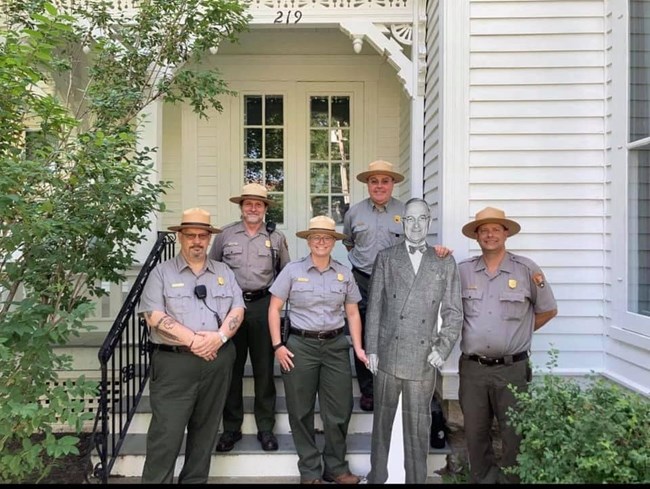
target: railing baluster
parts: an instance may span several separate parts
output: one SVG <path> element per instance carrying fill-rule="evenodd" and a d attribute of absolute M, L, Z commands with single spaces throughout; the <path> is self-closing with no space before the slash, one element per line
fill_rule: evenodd
<path fill-rule="evenodd" d="M 136 308 L 148 276 L 157 264 L 175 255 L 175 233 L 159 232 L 157 241 L 142 267 L 98 353 L 101 375 L 98 410 L 96 414 L 94 432 L 95 447 L 100 460 L 94 468 L 93 475 L 106 485 L 111 470 L 117 459 L 149 377 L 150 355 L 148 348 L 149 338 L 145 321 L 136 314 Z M 98 433 L 97 426 L 102 425 Z"/>

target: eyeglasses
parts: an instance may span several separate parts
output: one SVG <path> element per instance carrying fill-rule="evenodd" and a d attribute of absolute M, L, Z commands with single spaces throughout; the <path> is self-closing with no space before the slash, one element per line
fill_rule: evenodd
<path fill-rule="evenodd" d="M 192 241 L 198 238 L 201 240 L 205 240 L 209 238 L 210 234 L 211 233 L 188 233 L 182 232 L 184 233 L 180 233 L 189 240 Z"/>
<path fill-rule="evenodd" d="M 416 219 L 415 217 L 411 216 L 403 216 L 402 219 L 405 223 L 411 225 L 415 223 Z M 422 225 L 427 223 L 429 219 L 429 216 L 424 215 L 420 215 L 422 216 L 417 217 L 417 222 Z"/>
<path fill-rule="evenodd" d="M 310 235 L 308 238 L 309 241 L 318 242 L 330 243 L 334 241 L 336 239 L 335 238 L 329 235 Z"/>

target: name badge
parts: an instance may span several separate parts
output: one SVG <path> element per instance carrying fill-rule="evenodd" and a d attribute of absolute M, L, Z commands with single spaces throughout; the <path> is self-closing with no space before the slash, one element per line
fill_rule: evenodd
<path fill-rule="evenodd" d="M 265 242 L 265 246 L 268 248 L 272 247 L 271 246 L 271 242 L 270 240 L 266 240 Z"/>
<path fill-rule="evenodd" d="M 173 288 L 180 288 L 184 287 L 184 283 L 172 283 L 171 286 Z"/>
<path fill-rule="evenodd" d="M 344 278 L 343 274 L 339 273 L 337 276 L 337 280 L 340 282 L 343 282 Z"/>
<path fill-rule="evenodd" d="M 508 282 L 508 284 L 509 288 L 513 289 L 516 288 L 517 284 L 517 281 L 514 279 L 510 279 Z"/>
<path fill-rule="evenodd" d="M 309 279 L 307 278 L 302 277 L 298 277 L 297 280 L 297 282 L 309 282 Z"/>
<path fill-rule="evenodd" d="M 217 283 L 222 286 L 225 284 L 225 279 L 223 277 L 219 276 L 217 279 Z"/>

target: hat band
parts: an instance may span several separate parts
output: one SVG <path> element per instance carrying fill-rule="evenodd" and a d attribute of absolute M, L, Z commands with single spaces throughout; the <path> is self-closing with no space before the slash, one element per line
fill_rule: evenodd
<path fill-rule="evenodd" d="M 315 231 L 321 231 L 332 232 L 336 232 L 335 230 L 327 228 L 309 228 L 308 232 Z"/>
<path fill-rule="evenodd" d="M 240 198 L 243 200 L 243 199 L 250 198 L 267 199 L 267 197 L 265 196 L 253 194 L 242 194 Z"/>
<path fill-rule="evenodd" d="M 193 222 L 183 222 L 179 225 L 182 226 L 202 227 L 211 227 L 211 225 L 207 223 Z"/>

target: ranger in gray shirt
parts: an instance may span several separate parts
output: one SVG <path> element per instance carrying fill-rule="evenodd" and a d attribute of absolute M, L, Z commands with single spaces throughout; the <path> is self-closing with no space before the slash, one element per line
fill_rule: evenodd
<path fill-rule="evenodd" d="M 289 261 L 289 253 L 285 235 L 271 227 L 266 227 L 264 219 L 268 206 L 274 203 L 268 198 L 266 186 L 255 183 L 243 185 L 241 195 L 229 199 L 240 206 L 242 219 L 224 227 L 223 232 L 216 237 L 210 251 L 210 258 L 226 263 L 233 271 L 247 305 L 243 323 L 238 334 L 233 340 L 237 353 L 230 390 L 223 414 L 224 431 L 216 447 L 217 451 L 224 452 L 232 450 L 236 442 L 242 438 L 241 427 L 244 418 L 243 399 L 243 378 L 245 365 L 249 352 L 254 376 L 254 411 L 258 432 L 257 436 L 264 451 L 278 450 L 278 443 L 274 434 L 276 393 L 273 369 L 274 357 L 269 334 L 267 314 L 270 297 L 269 289 L 275 277 Z"/>
<path fill-rule="evenodd" d="M 224 264 L 207 259 L 207 249 L 212 234 L 221 231 L 211 226 L 209 212 L 194 207 L 185 211 L 180 225 L 168 228 L 176 232 L 181 254 L 156 266 L 149 275 L 142 294 L 138 310 L 144 317 L 151 332 L 150 400 L 152 412 L 146 443 L 146 456 L 142 477 L 142 483 L 171 483 L 177 458 L 187 430 L 187 441 L 183 466 L 178 479 L 178 483 L 207 483 L 212 449 L 217 438 L 223 408 L 230 383 L 236 351 L 229 340 L 237 332 L 244 315 L 244 302 L 233 272 Z"/>
<path fill-rule="evenodd" d="M 359 307 L 361 318 L 363 335 L 367 305 L 369 283 L 373 265 L 379 251 L 394 245 L 401 240 L 403 233 L 401 218 L 404 212 L 404 204 L 392 196 L 394 184 L 404 180 L 404 176 L 393 170 L 393 165 L 388 161 L 378 160 L 370 163 L 368 170 L 358 174 L 356 179 L 367 184 L 369 197 L 354 205 L 347 211 L 344 217 L 343 233 L 345 237 L 343 243 L 348 251 L 348 258 L 362 297 Z M 355 367 L 361 395 L 360 408 L 366 411 L 373 411 L 373 375 L 355 356 Z"/>
<path fill-rule="evenodd" d="M 507 421 L 507 409 L 517 403 L 508 385 L 516 386 L 519 391 L 525 391 L 530 380 L 529 353 L 533 332 L 542 327 L 557 314 L 557 306 L 553 293 L 540 268 L 532 260 L 506 251 L 506 239 L 520 232 L 520 224 L 507 218 L 502 210 L 488 207 L 476 213 L 475 219 L 462 228 L 463 235 L 477 240 L 483 255 L 462 261 L 459 265 L 464 317 L 460 347 L 462 352 L 459 362 L 459 400 L 463 414 L 472 483 L 508 483 L 517 482 L 513 476 L 506 475 L 501 468 L 515 465 L 521 438 Z M 490 432 L 494 415 L 498 420 L 503 446 L 500 467 L 496 465 Z"/>

